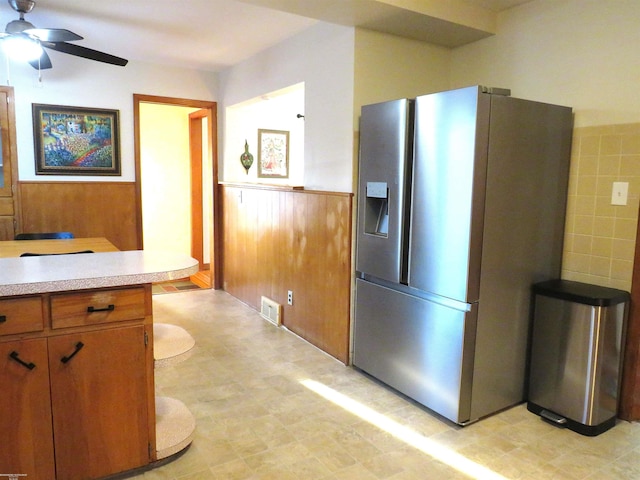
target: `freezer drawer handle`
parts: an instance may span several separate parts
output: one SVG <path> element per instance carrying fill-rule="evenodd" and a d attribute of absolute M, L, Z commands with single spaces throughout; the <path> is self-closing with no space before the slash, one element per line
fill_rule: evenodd
<path fill-rule="evenodd" d="M 75 344 L 75 349 L 69 356 L 65 356 L 61 358 L 61 362 L 66 364 L 68 362 L 85 346 L 82 342 L 77 342 L 76 346 Z"/>
<path fill-rule="evenodd" d="M 28 363 L 19 358 L 19 353 L 15 351 L 12 351 L 9 356 L 14 360 L 23 366 L 30 370 L 33 370 L 36 366 L 34 363 L 30 362 Z"/>
<path fill-rule="evenodd" d="M 113 311 L 115 310 L 115 306 L 114 304 L 110 304 L 106 307 L 102 308 L 96 308 L 92 306 L 87 307 L 87 312 L 90 313 L 108 311 Z"/>

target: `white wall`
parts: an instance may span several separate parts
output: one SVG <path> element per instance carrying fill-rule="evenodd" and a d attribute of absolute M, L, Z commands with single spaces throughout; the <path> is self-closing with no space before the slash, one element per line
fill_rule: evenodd
<path fill-rule="evenodd" d="M 640 2 L 633 0 L 536 0 L 507 11 L 499 16 L 497 35 L 454 50 L 452 60 L 452 87 L 480 84 L 511 88 L 513 96 L 574 107 L 576 127 L 636 122 L 640 120 L 640 94 L 637 89 L 640 82 Z"/>
<path fill-rule="evenodd" d="M 215 101 L 217 89 L 217 77 L 214 73 L 180 69 L 131 61 L 126 67 L 117 67 L 58 53 L 50 52 L 54 69 L 43 72 L 43 84 L 37 83 L 37 72 L 29 66 L 12 62 L 8 72 L 5 61 L 0 62 L 0 81 L 4 81 L 9 77 L 15 92 L 19 177 L 21 181 L 135 181 L 134 158 L 133 109 L 133 93 Z M 120 111 L 120 128 L 122 176 L 107 177 L 35 175 L 32 118 L 31 107 L 32 103 L 115 109 Z"/>
<path fill-rule="evenodd" d="M 307 189 L 344 192 L 352 192 L 353 119 L 354 29 L 325 23 L 321 23 L 221 73 L 219 78 L 220 86 L 219 112 L 223 113 L 225 108 L 301 82 L 305 83 L 305 116 L 304 163 L 303 186 Z M 225 182 L 227 168 L 236 168 L 240 152 L 228 158 L 224 156 L 221 160 L 220 179 Z M 225 119 L 223 114 L 219 124 L 224 128 Z M 224 144 L 219 151 L 225 152 Z M 225 138 L 224 131 L 220 138 Z"/>

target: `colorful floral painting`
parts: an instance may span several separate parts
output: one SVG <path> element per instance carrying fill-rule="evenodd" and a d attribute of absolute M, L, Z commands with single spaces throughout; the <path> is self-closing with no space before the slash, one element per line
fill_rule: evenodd
<path fill-rule="evenodd" d="M 289 144 L 289 132 L 285 131 L 258 129 L 258 177 L 269 177 L 288 178 Z"/>
<path fill-rule="evenodd" d="M 119 152 L 118 121 L 119 112 L 115 110 L 101 110 L 78 107 L 57 106 L 33 104 L 34 135 L 36 160 L 36 174 L 89 175 L 121 175 Z"/>

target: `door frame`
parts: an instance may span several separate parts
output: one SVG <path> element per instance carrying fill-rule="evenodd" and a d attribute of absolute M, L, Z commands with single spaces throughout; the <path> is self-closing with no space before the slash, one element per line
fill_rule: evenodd
<path fill-rule="evenodd" d="M 189 139 L 190 161 L 191 195 L 191 256 L 199 261 L 200 270 L 204 270 L 203 221 L 204 214 L 203 205 L 203 150 L 202 146 L 203 136 L 202 122 L 203 118 L 209 119 L 210 115 L 210 109 L 201 109 L 189 114 Z M 210 152 L 210 144 L 206 150 Z M 211 236 L 211 231 L 207 233 Z"/>
<path fill-rule="evenodd" d="M 637 235 L 635 249 L 630 294 L 631 298 L 626 328 L 626 336 L 623 354 L 618 417 L 624 420 L 631 421 L 640 421 L 640 235 Z M 637 227 L 640 228 L 640 216 Z"/>
<path fill-rule="evenodd" d="M 222 285 L 222 270 L 221 253 L 222 249 L 221 236 L 220 200 L 218 180 L 217 147 L 217 102 L 139 94 L 133 94 L 134 122 L 134 156 L 135 168 L 136 226 L 137 248 L 143 250 L 143 237 L 141 179 L 140 108 L 140 103 L 151 103 L 175 106 L 189 107 L 207 110 L 210 143 L 209 147 L 212 177 L 212 203 L 210 211 L 211 219 L 210 225 L 212 229 L 210 247 L 210 278 L 211 288 L 220 289 Z"/>

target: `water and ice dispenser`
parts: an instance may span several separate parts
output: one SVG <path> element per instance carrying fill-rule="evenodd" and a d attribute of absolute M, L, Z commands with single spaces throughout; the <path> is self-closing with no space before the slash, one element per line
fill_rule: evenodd
<path fill-rule="evenodd" d="M 530 411 L 557 425 L 565 426 L 581 434 L 592 436 L 602 433 L 615 425 L 617 412 L 625 324 L 631 295 L 625 291 L 565 280 L 554 280 L 533 285 L 534 308 L 528 402 L 527 407 Z"/>
<path fill-rule="evenodd" d="M 365 219 L 364 229 L 365 233 L 370 234 L 387 237 L 389 232 L 389 207 L 388 202 L 389 190 L 386 182 L 367 182 L 366 187 Z"/>

